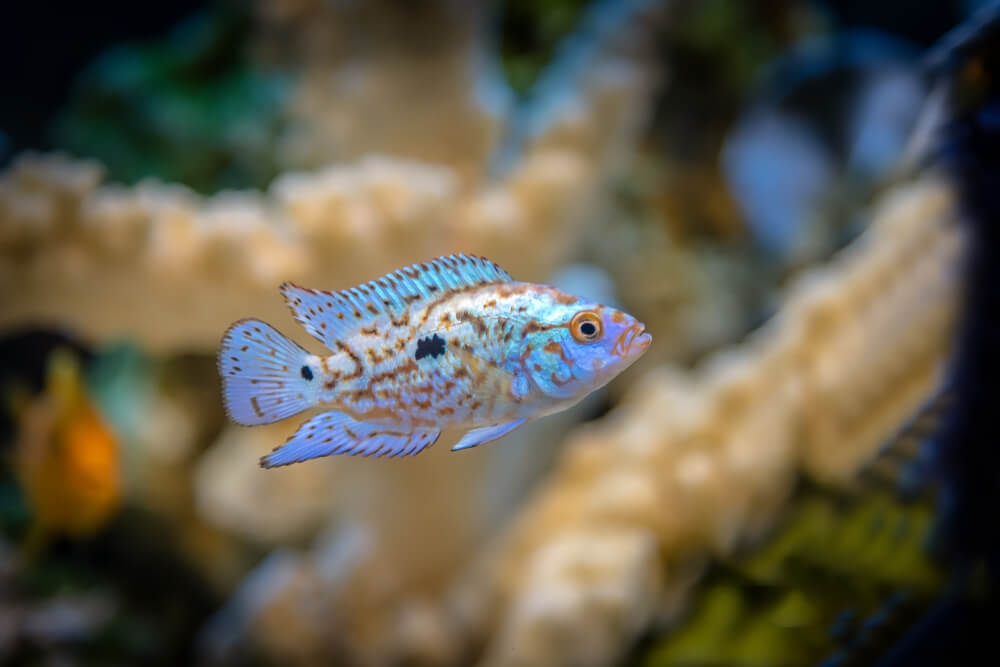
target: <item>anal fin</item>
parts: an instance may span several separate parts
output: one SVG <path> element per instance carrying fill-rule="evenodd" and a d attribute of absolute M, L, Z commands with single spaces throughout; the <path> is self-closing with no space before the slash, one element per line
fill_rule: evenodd
<path fill-rule="evenodd" d="M 357 421 L 343 413 L 331 411 L 316 416 L 306 422 L 283 444 L 261 459 L 261 467 L 272 468 L 321 457 L 340 454 L 386 457 L 413 455 L 435 443 L 440 434 L 440 430 L 423 428 L 408 430 L 395 426 Z"/>
<path fill-rule="evenodd" d="M 500 438 L 524 423 L 526 419 L 522 419 L 473 429 L 469 431 L 452 447 L 452 451 L 470 448 Z"/>

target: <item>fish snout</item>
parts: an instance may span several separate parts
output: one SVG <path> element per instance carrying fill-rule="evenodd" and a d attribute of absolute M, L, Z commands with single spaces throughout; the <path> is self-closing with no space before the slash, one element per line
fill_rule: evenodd
<path fill-rule="evenodd" d="M 645 325 L 636 320 L 620 334 L 614 345 L 614 352 L 620 356 L 639 357 L 650 347 L 652 340 L 652 336 L 645 332 Z"/>

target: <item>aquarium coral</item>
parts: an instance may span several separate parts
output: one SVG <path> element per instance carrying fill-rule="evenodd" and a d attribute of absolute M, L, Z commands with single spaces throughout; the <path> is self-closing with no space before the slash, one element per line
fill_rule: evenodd
<path fill-rule="evenodd" d="M 928 401 L 945 395 L 967 246 L 954 185 L 939 167 L 935 131 L 946 116 L 939 87 L 893 37 L 847 30 L 826 3 L 603 1 L 366 3 L 262 0 L 208 8 L 159 39 L 111 49 L 86 68 L 54 122 L 51 143 L 0 160 L 0 338 L 14 350 L 18 389 L 0 413 L 0 620 L 0 661 L 150 662 L 159 664 L 560 665 L 799 664 L 884 650 L 882 628 L 911 621 L 944 589 L 948 573 L 923 547 L 932 536 L 933 488 L 914 478 L 926 432 L 901 438 L 898 431 Z M 285 281 L 317 289 L 346 289 L 407 265 L 458 252 L 486 256 L 518 279 L 553 285 L 635 314 L 655 339 L 647 354 L 614 382 L 570 408 L 468 451 L 449 452 L 462 433 L 445 430 L 438 445 L 399 461 L 336 456 L 263 471 L 257 461 L 296 431 L 298 419 L 248 429 L 226 419 L 216 357 L 225 330 L 234 320 L 257 317 L 319 353 L 289 313 L 279 287 Z M 75 334 L 79 368 L 51 348 L 35 360 L 26 350 L 51 329 Z M 50 412 L 59 386 L 79 389 L 73 420 Z M 33 525 L 53 534 L 45 549 L 31 549 Z M 73 382 L 41 382 L 50 362 Z M 536 21 L 529 39 L 502 33 Z"/>
<path fill-rule="evenodd" d="M 452 657 L 482 652 L 482 665 L 610 664 L 621 658 L 643 630 L 679 612 L 707 557 L 732 554 L 765 538 L 777 523 L 800 475 L 848 489 L 898 427 L 940 384 L 954 324 L 958 266 L 963 242 L 949 186 L 937 176 L 891 191 L 875 210 L 867 231 L 826 265 L 803 276 L 789 289 L 779 315 L 743 345 L 719 352 L 688 375 L 660 368 L 639 380 L 612 414 L 569 435 L 565 453 L 502 538 L 488 545 L 427 612 L 439 650 Z M 338 618 L 371 617 L 339 584 L 325 583 L 325 545 L 284 563 L 290 572 L 277 579 L 237 633 L 264 650 L 287 620 L 260 625 L 272 612 L 321 598 L 340 611 Z M 383 644 L 384 637 L 402 633 L 401 619 L 384 618 L 370 641 L 361 632 L 328 655 L 364 656 L 377 662 L 416 656 L 425 637 L 400 634 L 396 643 Z M 352 587 L 360 587 L 380 556 L 354 554 Z M 902 338 L 894 326 L 900 316 L 917 324 Z M 273 658 L 286 655 L 274 646 Z M 312 583 L 292 586 L 303 577 Z"/>

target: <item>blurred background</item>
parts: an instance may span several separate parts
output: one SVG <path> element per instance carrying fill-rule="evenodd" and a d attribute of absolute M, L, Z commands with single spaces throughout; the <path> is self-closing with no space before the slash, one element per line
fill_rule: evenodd
<path fill-rule="evenodd" d="M 928 3 L 782 0 L 417 0 L 275 0 L 141 3 L 100 0 L 89 3 L 17 3 L 5 9 L 0 61 L 0 665 L 49 665 L 766 666 L 770 665 L 971 664 L 990 643 L 1000 528 L 991 514 L 1000 486 L 991 386 L 998 376 L 993 220 L 1000 212 L 997 7 L 969 0 Z M 656 342 L 640 363 L 572 409 L 525 426 L 491 445 L 451 454 L 450 441 L 407 460 L 329 458 L 271 471 L 257 461 L 302 420 L 249 429 L 226 421 L 214 357 L 222 332 L 236 318 L 260 317 L 320 353 L 291 318 L 276 288 L 283 281 L 337 290 L 452 251 L 485 255 L 522 280 L 545 282 L 630 311 L 646 324 Z"/>

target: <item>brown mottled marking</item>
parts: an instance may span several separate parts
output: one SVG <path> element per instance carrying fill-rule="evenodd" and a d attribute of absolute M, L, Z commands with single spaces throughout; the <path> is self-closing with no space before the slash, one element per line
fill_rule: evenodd
<path fill-rule="evenodd" d="M 485 336 L 488 330 L 488 326 L 484 320 L 467 310 L 463 310 L 455 315 L 460 322 L 472 324 L 477 334 L 481 337 Z"/>
<path fill-rule="evenodd" d="M 470 285 L 447 291 L 433 301 L 429 302 L 425 308 L 423 315 L 417 327 L 418 328 L 423 327 L 430 317 L 431 313 L 437 309 L 442 304 L 446 302 L 453 297 L 457 295 L 480 289 L 480 285 Z"/>
<path fill-rule="evenodd" d="M 620 323 L 624 321 L 624 314 L 618 310 L 614 310 L 611 317 L 612 321 L 616 323 Z"/>
<path fill-rule="evenodd" d="M 258 417 L 262 418 L 265 416 L 260 407 L 259 406 L 258 401 L 256 396 L 252 396 L 250 400 L 251 405 Z"/>
<path fill-rule="evenodd" d="M 564 349 L 562 345 L 555 341 L 551 341 L 544 346 L 544 351 L 553 354 L 558 354 L 561 360 L 568 364 L 572 364 L 571 360 L 567 357 Z"/>
<path fill-rule="evenodd" d="M 241 352 L 245 352 L 248 350 L 248 346 L 245 345 L 241 347 Z"/>
<path fill-rule="evenodd" d="M 556 295 L 555 299 L 557 303 L 567 305 L 571 305 L 576 303 L 580 300 L 576 297 L 557 290 L 556 290 Z"/>
<path fill-rule="evenodd" d="M 450 407 L 443 407 L 438 409 L 438 415 L 445 416 L 449 415 L 454 414 L 454 409 Z"/>
<path fill-rule="evenodd" d="M 335 385 L 334 381 L 330 380 L 325 382 L 323 386 L 325 390 L 329 391 L 333 390 Z"/>
<path fill-rule="evenodd" d="M 355 368 L 353 372 L 344 379 L 354 379 L 362 376 L 364 372 L 364 369 L 361 358 L 348 346 L 338 339 L 335 343 L 338 350 L 347 354 L 355 364 Z"/>
<path fill-rule="evenodd" d="M 540 324 L 536 319 L 526 323 L 523 329 L 525 335 L 538 332 L 551 330 L 552 329 L 563 325 Z"/>
<path fill-rule="evenodd" d="M 375 400 L 375 396 L 371 388 L 371 384 L 367 387 L 351 392 L 352 400 L 356 403 L 364 399 L 368 399 L 374 402 Z"/>
<path fill-rule="evenodd" d="M 434 293 L 438 292 L 440 288 L 437 286 L 433 284 L 428 284 L 427 287 L 428 291 Z"/>
<path fill-rule="evenodd" d="M 517 312 L 519 313 L 523 313 L 527 311 L 527 306 L 523 305 L 522 305 L 517 308 Z"/>
<path fill-rule="evenodd" d="M 261 329 L 260 328 L 255 326 L 254 329 L 255 332 L 257 333 L 261 333 Z"/>
<path fill-rule="evenodd" d="M 429 400 L 424 401 L 415 399 L 412 403 L 418 408 L 426 410 L 431 408 L 431 401 Z"/>
<path fill-rule="evenodd" d="M 536 363 L 533 366 L 534 370 L 536 371 L 540 371 L 542 370 L 542 366 L 540 364 Z"/>
<path fill-rule="evenodd" d="M 497 305 L 497 301 L 496 299 L 492 299 L 490 300 L 485 302 L 483 305 L 484 308 L 495 308 Z"/>
<path fill-rule="evenodd" d="M 256 379 L 251 379 L 250 382 L 254 385 L 258 384 L 258 380 Z"/>
<path fill-rule="evenodd" d="M 361 328 L 360 333 L 367 336 L 374 336 L 378 334 L 377 326 L 374 325 L 370 327 Z"/>
<path fill-rule="evenodd" d="M 369 360 L 373 366 L 381 362 L 382 358 L 377 354 L 373 348 L 368 348 L 366 351 Z"/>
<path fill-rule="evenodd" d="M 324 321 L 320 323 L 320 327 L 325 330 L 327 327 L 327 323 Z"/>
<path fill-rule="evenodd" d="M 353 312 L 355 318 L 360 319 L 361 319 L 361 313 L 356 308 Z"/>
<path fill-rule="evenodd" d="M 336 316 L 339 320 L 343 320 L 344 319 L 344 315 L 342 312 L 338 312 L 336 315 Z"/>
<path fill-rule="evenodd" d="M 453 373 L 453 377 L 456 379 L 460 379 L 469 377 L 468 371 L 463 367 L 458 367 Z"/>
<path fill-rule="evenodd" d="M 237 366 L 235 366 L 234 365 L 233 370 L 237 372 L 242 372 L 242 371 L 241 367 Z"/>
<path fill-rule="evenodd" d="M 353 439 L 357 439 L 358 435 L 348 427 L 344 426 L 342 427 L 344 431 L 349 437 Z"/>
<path fill-rule="evenodd" d="M 421 296 L 417 294 L 411 295 L 404 295 L 403 298 L 404 302 L 408 305 L 412 304 L 420 300 Z"/>
<path fill-rule="evenodd" d="M 409 319 L 409 309 L 406 309 L 401 315 L 398 319 L 394 318 L 390 318 L 391 324 L 395 327 L 403 327 L 408 323 Z"/>
<path fill-rule="evenodd" d="M 476 400 L 478 401 L 473 402 L 469 407 L 471 411 L 475 411 L 476 410 L 482 405 L 480 401 Z"/>
<path fill-rule="evenodd" d="M 365 306 L 369 313 L 376 315 L 379 313 L 378 309 L 373 304 L 369 303 Z"/>
<path fill-rule="evenodd" d="M 244 336 L 249 338 L 251 337 L 251 333 L 249 331 L 245 330 L 244 329 L 243 334 Z"/>
<path fill-rule="evenodd" d="M 405 348 L 407 343 L 407 339 L 402 338 L 398 340 L 397 339 L 396 348 L 399 351 L 403 351 Z"/>
<path fill-rule="evenodd" d="M 414 372 L 418 370 L 418 367 L 412 358 L 407 358 L 406 363 L 401 365 L 395 369 L 386 371 L 375 375 L 371 378 L 371 384 L 376 384 L 401 374 Z"/>
<path fill-rule="evenodd" d="M 446 312 L 447 313 L 443 313 L 439 320 L 439 324 L 445 324 L 451 321 L 451 314 Z"/>
<path fill-rule="evenodd" d="M 558 386 L 563 386 L 569 383 L 572 378 L 572 375 L 564 381 L 559 380 L 558 375 L 554 372 L 550 374 L 550 378 L 553 383 Z"/>

